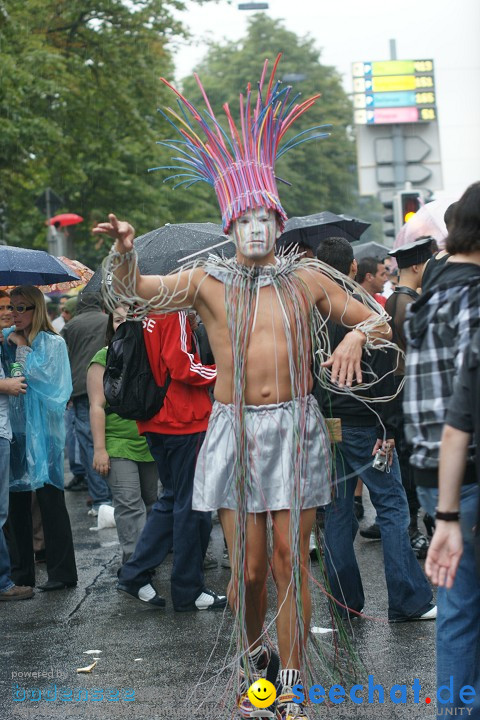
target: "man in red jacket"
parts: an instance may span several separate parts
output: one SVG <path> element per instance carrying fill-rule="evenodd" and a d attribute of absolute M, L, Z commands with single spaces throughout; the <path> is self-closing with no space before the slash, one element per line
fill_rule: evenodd
<path fill-rule="evenodd" d="M 186 312 L 176 312 L 168 315 L 149 316 L 144 322 L 144 337 L 153 374 L 158 385 L 163 386 L 169 374 L 170 382 L 163 406 L 153 418 L 138 423 L 139 432 L 145 435 L 152 455 L 156 461 L 164 493 L 153 506 L 132 557 L 121 567 L 117 589 L 155 607 L 165 607 L 165 599 L 157 594 L 151 583 L 151 569 L 161 565 L 173 545 L 174 556 L 171 578 L 171 597 L 176 611 L 202 610 L 224 608 L 227 600 L 225 595 L 219 595 L 204 586 L 203 563 L 211 530 L 211 513 L 192 510 L 193 481 L 197 456 L 204 438 L 211 410 L 211 402 L 208 388 L 216 381 L 216 367 L 203 365 L 194 347 L 193 336 Z"/>

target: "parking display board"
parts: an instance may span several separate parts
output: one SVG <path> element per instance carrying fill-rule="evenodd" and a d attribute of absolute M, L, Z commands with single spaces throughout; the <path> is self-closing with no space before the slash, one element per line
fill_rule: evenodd
<path fill-rule="evenodd" d="M 361 125 L 397 124 L 430 122 L 437 119 L 433 59 L 401 60 L 355 62 L 352 66 L 353 83 L 354 123 Z"/>

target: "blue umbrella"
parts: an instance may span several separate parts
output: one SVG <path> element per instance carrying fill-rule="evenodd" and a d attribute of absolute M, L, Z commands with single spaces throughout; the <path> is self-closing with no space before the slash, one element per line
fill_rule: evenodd
<path fill-rule="evenodd" d="M 79 279 L 77 275 L 68 268 L 63 262 L 44 251 L 7 246 L 0 246 L 0 285 L 7 286 L 28 284 L 36 286 L 45 285 Z"/>

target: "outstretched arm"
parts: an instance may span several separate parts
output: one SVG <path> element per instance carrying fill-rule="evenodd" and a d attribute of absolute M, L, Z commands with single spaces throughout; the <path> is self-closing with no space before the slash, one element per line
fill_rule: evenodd
<path fill-rule="evenodd" d="M 124 261 L 119 260 L 114 272 L 114 289 L 120 293 L 127 283 L 133 294 L 145 300 L 149 301 L 161 296 L 161 309 L 189 308 L 193 306 L 198 285 L 199 271 L 195 270 L 186 271 L 167 276 L 151 275 L 140 275 L 135 255 L 129 255 L 134 247 L 135 230 L 128 222 L 119 220 L 113 213 L 109 215 L 109 222 L 99 223 L 92 231 L 95 235 L 106 234 L 114 240 L 114 251 L 121 256 L 125 256 Z"/>

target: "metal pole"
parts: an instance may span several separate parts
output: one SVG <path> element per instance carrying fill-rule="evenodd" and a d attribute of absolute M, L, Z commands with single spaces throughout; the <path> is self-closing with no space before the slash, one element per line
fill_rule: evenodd
<path fill-rule="evenodd" d="M 394 181 L 396 190 L 403 189 L 406 181 L 406 166 L 405 143 L 403 128 L 403 126 L 399 124 L 394 124 L 392 128 L 393 156 L 393 161 Z M 389 43 L 390 47 L 390 60 L 397 60 L 396 39 L 390 39 Z"/>
<path fill-rule="evenodd" d="M 47 225 L 47 246 L 48 252 L 52 255 L 57 256 L 57 235 L 56 230 L 50 224 L 50 220 L 52 216 L 51 211 L 51 199 L 50 194 L 51 190 L 48 186 L 45 192 L 46 205 Z"/>

